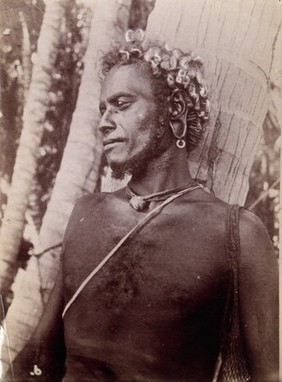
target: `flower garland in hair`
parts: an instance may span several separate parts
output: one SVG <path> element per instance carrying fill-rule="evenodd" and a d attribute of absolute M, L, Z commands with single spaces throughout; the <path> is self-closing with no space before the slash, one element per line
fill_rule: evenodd
<path fill-rule="evenodd" d="M 166 45 L 162 46 L 150 46 L 146 50 L 143 45 L 145 34 L 143 30 L 137 29 L 136 31 L 128 30 L 125 35 L 126 44 L 119 51 L 120 56 L 124 62 L 128 62 L 142 59 L 151 65 L 153 75 L 159 77 L 164 74 L 168 85 L 172 90 L 177 89 L 183 89 L 191 99 L 198 117 L 203 121 L 208 120 L 210 112 L 210 103 L 208 99 L 208 93 L 206 84 L 203 77 L 203 60 L 198 56 L 194 57 L 193 51 L 185 54 L 181 50 L 177 49 L 172 50 Z"/>

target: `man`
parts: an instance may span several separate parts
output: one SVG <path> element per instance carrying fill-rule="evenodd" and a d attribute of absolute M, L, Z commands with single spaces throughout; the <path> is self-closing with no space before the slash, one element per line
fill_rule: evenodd
<path fill-rule="evenodd" d="M 56 341 L 62 310 L 66 356 L 64 381 L 211 381 L 215 378 L 230 380 L 239 380 L 269 381 L 278 380 L 278 308 L 277 263 L 265 230 L 259 219 L 245 210 L 229 206 L 205 190 L 191 178 L 186 157 L 199 140 L 209 113 L 209 106 L 200 59 L 178 51 L 152 45 L 146 49 L 141 47 L 142 33 L 129 31 L 126 45 L 105 55 L 102 65 L 105 77 L 102 88 L 100 105 L 101 117 L 100 128 L 106 157 L 116 179 L 130 173 L 131 179 L 127 187 L 115 192 L 89 195 L 78 201 L 71 216 L 65 236 L 62 265 L 56 286 L 33 342 L 39 341 L 43 349 L 30 374 L 54 382 L 59 362 L 51 364 L 45 361 L 57 346 Z"/>

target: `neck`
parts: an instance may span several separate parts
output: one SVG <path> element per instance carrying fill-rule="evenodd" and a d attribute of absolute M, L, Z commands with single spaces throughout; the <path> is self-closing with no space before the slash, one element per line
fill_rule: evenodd
<path fill-rule="evenodd" d="M 136 178 L 133 173 L 133 175 L 129 185 L 134 191 L 140 195 L 146 195 L 155 193 L 180 187 L 191 182 L 192 178 L 188 166 L 186 151 L 185 149 L 179 149 L 173 146 L 159 157 L 151 160 L 144 172 Z"/>

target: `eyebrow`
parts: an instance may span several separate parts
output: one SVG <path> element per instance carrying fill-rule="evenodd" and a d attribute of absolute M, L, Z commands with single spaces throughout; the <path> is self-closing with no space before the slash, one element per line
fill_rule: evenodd
<path fill-rule="evenodd" d="M 132 99 L 135 99 L 136 97 L 130 93 L 122 92 L 118 92 L 109 97 L 107 100 L 108 103 L 114 103 L 118 98 L 125 97 Z M 106 102 L 105 101 L 101 101 L 99 105 L 99 106 L 100 112 L 102 108 L 105 107 Z"/>

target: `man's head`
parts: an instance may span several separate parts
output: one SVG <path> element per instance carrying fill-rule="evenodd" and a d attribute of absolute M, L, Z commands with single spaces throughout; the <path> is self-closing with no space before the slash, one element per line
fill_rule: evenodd
<path fill-rule="evenodd" d="M 188 153 L 196 146 L 201 137 L 204 127 L 204 123 L 209 117 L 209 105 L 206 88 L 202 76 L 203 66 L 199 58 L 193 58 L 191 54 L 184 54 L 178 50 L 172 50 L 152 44 L 146 49 L 141 46 L 143 35 L 141 30 L 134 32 L 129 30 L 126 35 L 127 43 L 114 49 L 103 57 L 102 66 L 102 72 L 105 78 L 102 89 L 100 110 L 103 116 L 101 121 L 100 128 L 104 136 L 105 152 L 109 163 L 118 178 L 125 172 L 133 173 L 142 172 L 145 163 L 157 157 L 176 141 L 179 148 L 186 146 Z"/>

